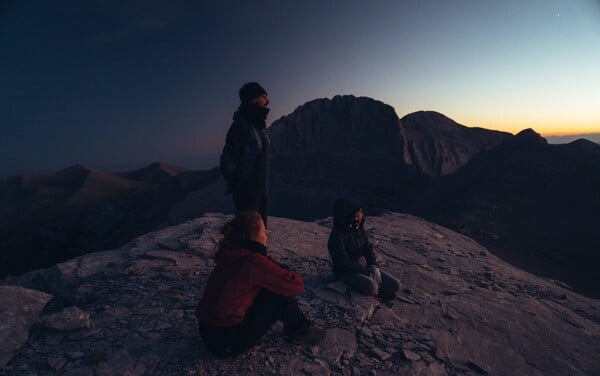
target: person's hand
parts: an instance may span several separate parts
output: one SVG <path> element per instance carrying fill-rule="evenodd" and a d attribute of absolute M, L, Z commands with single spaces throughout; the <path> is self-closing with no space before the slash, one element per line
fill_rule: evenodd
<path fill-rule="evenodd" d="M 382 280 L 381 273 L 379 269 L 376 265 L 371 265 L 370 264 L 369 269 L 373 278 L 377 284 L 381 284 Z"/>

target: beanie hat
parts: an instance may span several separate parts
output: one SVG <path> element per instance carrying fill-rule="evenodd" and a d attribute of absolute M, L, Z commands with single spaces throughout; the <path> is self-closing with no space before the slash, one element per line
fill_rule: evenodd
<path fill-rule="evenodd" d="M 267 94 L 265 90 L 258 83 L 254 82 L 250 82 L 245 84 L 240 88 L 239 93 L 240 100 L 243 102 L 247 102 L 261 96 L 262 95 Z"/>

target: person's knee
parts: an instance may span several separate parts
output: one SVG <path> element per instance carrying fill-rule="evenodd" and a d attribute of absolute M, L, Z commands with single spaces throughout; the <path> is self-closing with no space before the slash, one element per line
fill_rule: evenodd
<path fill-rule="evenodd" d="M 354 288 L 364 295 L 373 296 L 377 295 L 378 291 L 378 285 L 373 279 L 368 276 L 356 273 L 358 274 L 345 275 L 340 279 L 345 282 L 345 283 Z"/>
<path fill-rule="evenodd" d="M 387 290 L 396 292 L 397 290 L 398 292 L 401 287 L 401 285 L 400 281 L 393 276 L 382 272 L 382 285 L 384 285 L 385 286 Z"/>
<path fill-rule="evenodd" d="M 378 295 L 379 291 L 379 286 L 375 283 L 374 282 L 365 290 L 364 294 L 370 296 L 374 296 Z"/>

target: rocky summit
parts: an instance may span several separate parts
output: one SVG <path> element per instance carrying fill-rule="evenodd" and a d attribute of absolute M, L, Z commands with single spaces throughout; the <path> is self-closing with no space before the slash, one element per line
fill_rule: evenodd
<path fill-rule="evenodd" d="M 581 296 L 557 281 L 539 278 L 506 264 L 470 238 L 410 215 L 388 213 L 367 219 L 366 226 L 382 267 L 400 279 L 404 287 L 396 300 L 388 304 L 361 295 L 332 279 L 326 244 L 332 220 L 307 222 L 271 217 L 269 251 L 273 258 L 287 264 L 304 277 L 306 289 L 297 299 L 308 316 L 329 331 L 323 344 L 311 347 L 290 345 L 281 338 L 282 325 L 275 325 L 258 346 L 234 359 L 220 359 L 207 352 L 199 336 L 194 311 L 213 265 L 212 255 L 220 238 L 219 228 L 229 217 L 222 214 L 207 214 L 200 218 L 139 237 L 120 249 L 84 255 L 52 267 L 6 280 L 0 288 L 0 375 L 148 375 L 234 375 L 238 374 L 331 375 L 587 375 L 600 373 L 600 302 Z"/>

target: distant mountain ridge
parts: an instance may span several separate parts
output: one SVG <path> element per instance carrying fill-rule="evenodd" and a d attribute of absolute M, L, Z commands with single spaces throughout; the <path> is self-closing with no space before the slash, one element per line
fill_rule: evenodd
<path fill-rule="evenodd" d="M 150 184 L 160 184 L 166 182 L 171 178 L 189 170 L 184 168 L 170 165 L 159 162 L 155 162 L 143 168 L 132 171 L 115 174 L 131 180 L 135 180 Z"/>
<path fill-rule="evenodd" d="M 577 140 L 567 144 L 550 144 L 533 130 L 527 129 L 507 140 L 499 146 L 477 156 L 454 174 L 442 177 L 431 184 L 427 192 L 419 197 L 409 211 L 426 219 L 457 229 L 475 237 L 510 261 L 544 276 L 560 278 L 578 289 L 594 296 L 600 296 L 600 284 L 597 277 L 597 266 L 600 262 L 600 216 L 600 145 L 586 140 Z"/>
<path fill-rule="evenodd" d="M 372 213 L 388 210 L 403 211 L 425 190 L 432 178 L 453 172 L 483 150 L 493 148 L 509 137 L 509 133 L 465 127 L 436 112 L 423 111 L 407 115 L 401 121 L 391 106 L 370 98 L 342 95 L 327 99 L 316 99 L 298 107 L 295 111 L 273 123 L 269 130 L 273 147 L 271 170 L 272 210 L 274 215 L 305 219 L 317 218 L 330 215 L 332 202 L 339 196 L 351 196 L 361 200 Z"/>
<path fill-rule="evenodd" d="M 470 128 L 459 124 L 441 114 L 431 111 L 414 112 L 399 119 L 392 107 L 381 102 L 365 97 L 357 97 L 350 95 L 339 95 L 329 99 L 318 99 L 308 102 L 290 114 L 274 122 L 269 129 L 274 157 L 318 153 L 355 158 L 389 159 L 402 163 L 430 176 L 444 175 L 453 172 L 482 150 L 496 146 L 509 137 L 509 133 L 476 128 Z"/>
<path fill-rule="evenodd" d="M 431 111 L 421 111 L 405 115 L 400 121 L 406 135 L 407 150 L 406 154 L 409 159 L 407 162 L 429 175 L 434 176 L 446 175 L 452 173 L 471 160 L 474 156 L 483 151 L 495 147 L 511 136 L 509 133 L 478 128 L 470 128 L 460 124 L 442 114 Z"/>
<path fill-rule="evenodd" d="M 65 259 L 89 252 L 117 247 L 135 237 L 169 223 L 169 215 L 174 205 L 185 198 L 188 193 L 199 190 L 217 181 L 221 175 L 218 168 L 206 171 L 191 171 L 157 162 L 141 169 L 129 172 L 112 173 L 91 168 L 79 164 L 47 175 L 24 175 L 0 180 L 0 276 L 7 274 L 18 274 L 35 268 L 44 267 Z"/>
<path fill-rule="evenodd" d="M 548 142 L 554 144 L 558 144 L 569 143 L 579 139 L 584 139 L 593 143 L 600 144 L 600 133 L 584 133 L 582 134 L 570 135 L 558 136 L 552 135 L 548 135 L 544 136 Z"/>

